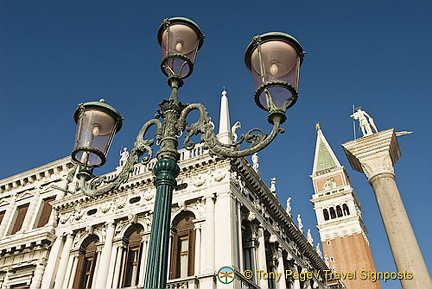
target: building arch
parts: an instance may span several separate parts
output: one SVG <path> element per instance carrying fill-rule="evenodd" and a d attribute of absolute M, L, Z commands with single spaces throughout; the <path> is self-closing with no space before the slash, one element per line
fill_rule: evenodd
<path fill-rule="evenodd" d="M 91 288 L 92 284 L 95 279 L 95 270 L 97 259 L 97 246 L 99 242 L 99 237 L 94 234 L 89 235 L 82 241 L 78 251 L 79 251 L 78 261 L 74 280 L 73 285 L 73 289 L 87 288 Z"/>
<path fill-rule="evenodd" d="M 335 207 L 330 207 L 329 212 L 330 210 L 330 215 L 331 219 L 337 218 L 336 217 L 336 212 L 334 208 Z"/>
<path fill-rule="evenodd" d="M 324 219 L 325 221 L 329 220 L 329 213 L 327 209 L 324 209 L 323 212 Z"/>
<path fill-rule="evenodd" d="M 343 215 L 342 209 L 340 205 L 337 205 L 336 208 L 337 217 L 342 217 Z"/>
<path fill-rule="evenodd" d="M 123 239 L 125 244 L 126 249 L 126 253 L 124 261 L 124 268 L 123 287 L 129 287 L 138 285 L 139 279 L 139 274 L 141 267 L 141 261 L 143 253 L 143 237 L 144 227 L 140 224 L 136 223 L 129 226 L 125 231 Z"/>
<path fill-rule="evenodd" d="M 194 275 L 195 241 L 195 233 L 194 226 L 195 214 L 190 211 L 182 211 L 173 219 L 172 226 L 173 230 L 172 241 L 171 260 L 170 279 L 182 278 Z"/>

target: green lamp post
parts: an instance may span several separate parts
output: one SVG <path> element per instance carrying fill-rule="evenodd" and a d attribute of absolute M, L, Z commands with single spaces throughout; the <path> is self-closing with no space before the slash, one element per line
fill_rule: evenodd
<path fill-rule="evenodd" d="M 213 131 L 213 127 L 206 108 L 201 103 L 183 104 L 178 100 L 178 90 L 183 84 L 183 80 L 192 73 L 197 53 L 203 44 L 204 36 L 197 24 L 186 18 L 176 17 L 165 20 L 159 29 L 157 36 L 162 49 L 161 70 L 168 78 L 168 84 L 171 89 L 170 97 L 161 102 L 155 119 L 148 120 L 139 132 L 129 157 L 119 174 L 114 178 L 107 180 L 104 176 L 97 177 L 92 174 L 94 168 L 104 164 L 106 154 L 114 134 L 120 130 L 122 123 L 122 117 L 117 111 L 103 101 L 80 104 L 75 114 L 77 125 L 77 132 L 72 158 L 80 167 L 78 176 L 80 180 L 79 189 L 88 196 L 96 196 L 114 190 L 127 181 L 134 165 L 139 162 L 148 163 L 153 157 L 152 147 L 155 139 L 160 146 L 155 156 L 158 160 L 153 169 L 156 192 L 155 203 L 148 254 L 144 287 L 149 289 L 166 288 L 168 265 L 168 254 L 172 198 L 179 170 L 178 136 L 186 132 L 182 145 L 188 149 L 193 149 L 195 144 L 189 139 L 194 135 L 200 134 L 204 147 L 213 154 L 221 157 L 236 158 L 253 154 L 267 146 L 283 130 L 280 126 L 286 119 L 285 113 L 297 100 L 299 69 L 305 53 L 296 39 L 284 33 L 269 33 L 255 37 L 247 49 L 245 57 L 246 65 L 253 75 L 256 87 L 255 100 L 258 106 L 268 112 L 268 122 L 273 125 L 271 132 L 267 135 L 260 129 L 252 129 L 231 144 L 222 144 Z M 195 110 L 199 112 L 198 121 L 187 126 L 186 118 L 190 112 Z M 156 126 L 154 138 L 146 139 L 145 135 L 149 128 Z M 238 149 L 243 142 L 250 143 L 248 148 Z"/>

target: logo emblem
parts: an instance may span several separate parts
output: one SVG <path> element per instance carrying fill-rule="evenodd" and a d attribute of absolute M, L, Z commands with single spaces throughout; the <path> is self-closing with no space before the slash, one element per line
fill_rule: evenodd
<path fill-rule="evenodd" d="M 233 282 L 235 278 L 235 274 L 234 270 L 230 267 L 229 266 L 225 266 L 219 269 L 218 273 L 217 277 L 220 282 L 224 284 L 229 284 Z"/>

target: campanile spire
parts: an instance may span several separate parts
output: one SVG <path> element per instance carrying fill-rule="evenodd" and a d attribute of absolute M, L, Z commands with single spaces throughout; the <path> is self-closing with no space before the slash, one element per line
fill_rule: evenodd
<path fill-rule="evenodd" d="M 376 289 L 380 288 L 379 282 L 373 282 L 369 280 L 362 280 L 358 277 L 362 270 L 375 272 L 376 271 L 369 244 L 367 237 L 367 230 L 361 215 L 361 205 L 354 190 L 351 185 L 349 177 L 345 169 L 340 163 L 324 136 L 319 124 L 316 124 L 317 135 L 313 169 L 311 177 L 314 188 L 314 194 L 311 201 L 313 203 L 316 214 L 325 259 L 328 263 L 328 266 L 336 272 L 344 273 L 353 272 L 357 274 L 356 278 L 342 280 L 346 287 L 352 289 Z"/>

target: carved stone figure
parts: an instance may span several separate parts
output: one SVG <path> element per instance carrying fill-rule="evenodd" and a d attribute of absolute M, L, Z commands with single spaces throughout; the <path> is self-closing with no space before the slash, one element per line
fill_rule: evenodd
<path fill-rule="evenodd" d="M 232 139 L 235 143 L 237 141 L 238 135 L 236 134 L 236 130 L 239 128 L 241 128 L 241 123 L 238 121 L 232 126 L 231 131 Z"/>
<path fill-rule="evenodd" d="M 258 171 L 259 165 L 258 160 L 259 162 L 259 158 L 257 154 L 258 153 L 254 153 L 252 156 L 252 160 L 253 164 L 252 166 L 255 171 Z"/>
<path fill-rule="evenodd" d="M 274 177 L 270 179 L 271 183 L 270 191 L 273 193 L 276 193 L 276 178 Z"/>
<path fill-rule="evenodd" d="M 307 231 L 307 239 L 310 244 L 313 245 L 313 239 L 309 228 Z"/>
<path fill-rule="evenodd" d="M 302 232 L 303 232 L 302 230 L 303 226 L 301 216 L 300 214 L 297 215 L 298 229 Z"/>
<path fill-rule="evenodd" d="M 286 202 L 286 212 L 289 213 L 287 214 L 291 216 L 291 212 L 290 214 L 292 208 L 291 207 L 291 197 L 288 197 L 287 201 Z"/>
<path fill-rule="evenodd" d="M 124 146 L 123 151 L 120 151 L 120 155 L 121 157 L 119 161 L 119 165 L 122 166 L 124 166 L 129 156 L 129 151 L 128 153 L 126 146 L 125 148 Z"/>
<path fill-rule="evenodd" d="M 316 251 L 318 255 L 322 258 L 322 253 L 320 247 L 320 243 L 317 243 L 316 247 Z"/>
<path fill-rule="evenodd" d="M 363 136 L 365 136 L 378 132 L 378 130 L 373 120 L 373 118 L 364 111 L 359 107 L 358 107 L 356 112 L 351 115 L 350 117 L 354 118 L 354 119 L 359 121 L 359 124 L 363 134 Z"/>

